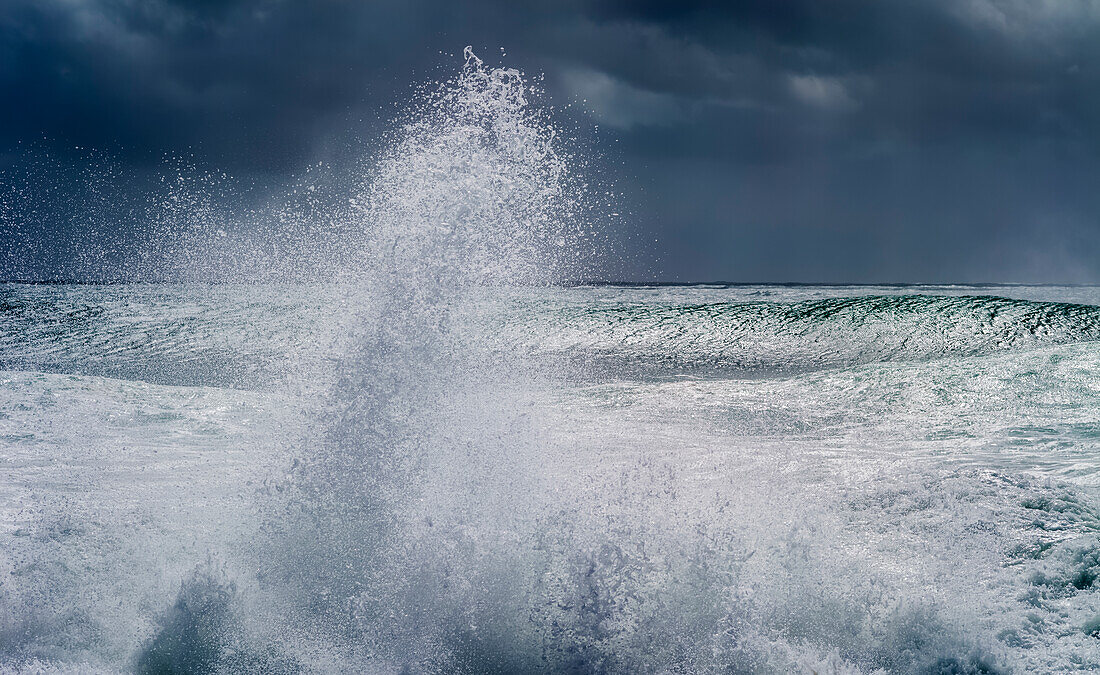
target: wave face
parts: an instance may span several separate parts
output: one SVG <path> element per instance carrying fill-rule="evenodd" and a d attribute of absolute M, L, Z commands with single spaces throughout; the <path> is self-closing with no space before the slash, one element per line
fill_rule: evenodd
<path fill-rule="evenodd" d="M 347 202 L 357 222 L 331 285 L 4 286 L 0 304 L 0 672 L 819 673 L 973 673 L 1086 671 L 1100 669 L 1100 344 L 1100 289 L 1005 287 L 554 287 L 583 265 L 584 182 L 519 72 L 485 66 L 468 50 L 462 71 L 414 106 Z"/>
<path fill-rule="evenodd" d="M 1100 339 L 1100 309 L 1091 305 L 1035 301 L 986 296 L 889 295 L 816 299 L 797 302 L 716 302 L 701 304 L 673 304 L 625 299 L 614 304 L 578 303 L 563 306 L 553 313 L 532 309 L 530 322 L 523 326 L 533 335 L 528 347 L 534 351 L 558 353 L 568 358 L 604 362 L 615 368 L 646 367 L 658 373 L 767 371 L 782 372 L 875 362 L 973 355 Z"/>
<path fill-rule="evenodd" d="M 531 290 L 497 287 L 490 295 L 478 290 L 462 307 L 461 320 L 468 329 L 486 333 L 488 339 L 466 348 L 559 361 L 579 367 L 583 376 L 666 376 L 692 374 L 751 376 L 884 362 L 978 355 L 1100 340 L 1100 310 L 1095 305 L 982 295 L 907 295 L 904 288 L 863 290 L 894 290 L 896 294 L 833 297 L 783 302 L 738 299 L 689 304 L 682 301 L 683 287 L 661 290 L 618 287 Z M 338 323 L 352 290 L 330 286 L 215 286 L 191 285 L 50 287 L 9 284 L 0 287 L 0 368 L 116 377 L 172 385 L 209 385 L 253 389 L 288 383 L 304 373 L 316 373 L 320 361 L 334 356 L 340 348 L 325 327 Z M 1003 294 L 1006 288 L 961 289 Z"/>
<path fill-rule="evenodd" d="M 331 304 L 331 292 L 322 287 L 304 290 L 294 287 L 260 286 L 156 285 L 82 286 L 1 284 L 0 289 L 0 368 L 136 379 L 165 385 L 200 385 L 253 388 L 290 380 L 299 359 L 312 360 L 328 348 L 315 327 L 334 323 L 337 308 Z"/>

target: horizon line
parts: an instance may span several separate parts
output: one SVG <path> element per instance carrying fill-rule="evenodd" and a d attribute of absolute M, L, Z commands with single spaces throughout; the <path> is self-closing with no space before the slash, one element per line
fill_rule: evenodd
<path fill-rule="evenodd" d="M 867 286 L 890 287 L 946 286 L 965 287 L 1070 287 L 1077 288 L 1100 287 L 1100 282 L 1089 283 L 1073 282 L 959 282 L 935 281 L 911 282 L 887 281 L 748 281 L 702 280 L 683 281 L 659 280 L 642 281 L 632 280 L 589 280 L 568 281 L 547 286 L 571 287 L 684 287 L 701 286 L 734 287 L 769 286 L 792 287 L 856 287 Z M 198 285 L 217 286 L 221 285 L 308 284 L 326 283 L 322 281 L 226 280 L 174 280 L 116 279 L 88 280 L 55 278 L 51 279 L 12 279 L 0 279 L 0 285 L 63 285 L 86 286 L 161 285 Z"/>

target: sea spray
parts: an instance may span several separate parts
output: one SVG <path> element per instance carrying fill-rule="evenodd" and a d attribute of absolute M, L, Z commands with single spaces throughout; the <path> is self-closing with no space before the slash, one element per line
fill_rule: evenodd
<path fill-rule="evenodd" d="M 720 643 L 742 623 L 731 578 L 745 555 L 720 528 L 702 525 L 703 538 L 685 546 L 684 509 L 693 505 L 650 500 L 674 486 L 676 470 L 664 461 L 606 475 L 583 487 L 568 468 L 583 454 L 601 452 L 555 432 L 534 391 L 554 387 L 555 369 L 488 343 L 498 329 L 477 312 L 490 289 L 546 283 L 578 260 L 575 211 L 583 201 L 555 144 L 555 129 L 528 101 L 523 80 L 515 70 L 487 68 L 468 48 L 463 73 L 434 93 L 384 154 L 359 200 L 366 235 L 361 266 L 348 272 L 359 327 L 341 362 L 316 443 L 304 450 L 285 494 L 284 518 L 268 525 L 274 534 L 263 553 L 262 583 L 292 619 L 285 629 L 355 667 L 410 668 L 415 672 L 622 671 L 744 661 L 745 647 Z"/>
<path fill-rule="evenodd" d="M 431 94 L 378 162 L 360 196 L 353 199 L 366 232 L 358 266 L 343 273 L 357 317 L 347 355 L 341 359 L 317 446 L 305 450 L 288 493 L 288 522 L 272 524 L 283 563 L 267 574 L 280 579 L 293 599 L 296 620 L 316 627 L 354 663 L 412 663 L 437 670 L 451 662 L 445 633 L 447 584 L 474 581 L 450 576 L 445 548 L 473 545 L 463 528 L 484 527 L 453 500 L 479 500 L 478 490 L 495 488 L 470 482 L 478 467 L 519 459 L 525 439 L 516 432 L 517 416 L 499 390 L 501 362 L 488 363 L 475 347 L 479 336 L 464 319 L 484 288 L 547 283 L 568 263 L 576 204 L 567 164 L 556 152 L 554 127 L 529 103 L 527 87 L 517 70 L 486 67 L 467 47 L 462 74 Z M 514 481 L 501 494 L 521 496 Z"/>
<path fill-rule="evenodd" d="M 422 672 L 651 672 L 780 671 L 808 664 L 848 672 L 859 665 L 917 672 L 947 653 L 946 668 L 981 668 L 982 655 L 955 657 L 970 650 L 925 602 L 885 599 L 874 583 L 862 590 L 859 579 L 869 574 L 850 556 L 836 557 L 829 547 L 844 527 L 811 494 L 784 495 L 783 450 L 772 449 L 773 466 L 754 465 L 751 485 L 728 473 L 708 488 L 691 481 L 674 448 L 635 447 L 632 433 L 569 433 L 570 422 L 545 406 L 545 394 L 561 382 L 560 366 L 494 339 L 502 329 L 479 313 L 484 300 L 515 286 L 546 284 L 575 259 L 570 168 L 556 152 L 554 128 L 531 107 L 517 71 L 487 67 L 468 49 L 462 73 L 430 95 L 385 151 L 355 203 L 364 231 L 359 263 L 342 275 L 353 320 L 311 443 L 301 449 L 289 480 L 278 488 L 264 538 L 256 547 L 253 592 L 262 598 L 260 616 L 286 618 L 266 628 L 269 644 L 293 644 L 300 663 L 331 662 L 344 669 Z M 904 654 L 880 654 L 880 643 L 914 640 Z M 838 590 L 818 588 L 822 578 L 839 581 Z"/>

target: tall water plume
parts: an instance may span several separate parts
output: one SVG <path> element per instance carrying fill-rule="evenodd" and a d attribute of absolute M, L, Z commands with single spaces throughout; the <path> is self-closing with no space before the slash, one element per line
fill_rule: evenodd
<path fill-rule="evenodd" d="M 352 202 L 364 227 L 358 262 L 342 276 L 354 317 L 321 419 L 316 444 L 302 450 L 280 515 L 269 524 L 275 533 L 259 557 L 273 562 L 262 571 L 299 625 L 307 625 L 343 658 L 361 664 L 408 664 L 432 670 L 456 665 L 451 634 L 471 596 L 447 585 L 476 583 L 494 557 L 476 539 L 499 536 L 507 524 L 508 502 L 522 497 L 522 453 L 533 451 L 526 414 L 506 399 L 517 386 L 516 367 L 479 348 L 486 335 L 476 310 L 490 288 L 548 283 L 575 261 L 574 217 L 580 203 L 568 162 L 559 154 L 555 127 L 529 100 L 531 92 L 517 70 L 485 66 L 467 47 L 462 71 L 414 108 Z M 515 467 L 508 486 L 495 485 L 506 462 Z M 456 549 L 478 548 L 464 560 L 455 559 Z M 492 612 L 498 621 L 508 622 L 514 613 Z"/>

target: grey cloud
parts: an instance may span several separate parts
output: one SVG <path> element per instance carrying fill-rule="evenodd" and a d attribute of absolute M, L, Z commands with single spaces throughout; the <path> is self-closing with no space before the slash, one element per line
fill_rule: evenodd
<path fill-rule="evenodd" d="M 567 69 L 560 76 L 568 92 L 591 112 L 596 119 L 618 129 L 628 130 L 638 126 L 669 125 L 682 121 L 684 117 L 683 102 L 672 94 L 642 90 L 618 80 L 601 71 L 581 69 Z"/>
<path fill-rule="evenodd" d="M 10 0 L 0 12 L 0 97 L 0 149 L 43 137 L 58 153 L 74 145 L 97 148 L 135 165 L 155 163 L 167 152 L 277 185 L 306 163 L 365 152 L 415 86 L 453 73 L 463 46 L 472 43 L 491 63 L 505 46 L 508 64 L 544 75 L 554 103 L 576 102 L 567 111 L 578 129 L 598 122 L 592 155 L 627 196 L 631 228 L 657 236 L 660 245 L 631 259 L 662 258 L 652 269 L 639 264 L 625 274 L 724 277 L 951 279 L 976 274 L 1002 281 L 1023 273 L 1056 281 L 1059 269 L 1100 281 L 1100 272 L 1088 259 L 1099 224 L 1094 180 L 1100 168 L 1100 2 L 1035 3 L 1024 0 L 767 0 L 678 2 L 589 0 L 454 3 L 438 0 L 370 2 L 119 0 Z M 739 251 L 768 252 L 743 258 Z"/>

